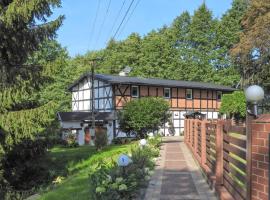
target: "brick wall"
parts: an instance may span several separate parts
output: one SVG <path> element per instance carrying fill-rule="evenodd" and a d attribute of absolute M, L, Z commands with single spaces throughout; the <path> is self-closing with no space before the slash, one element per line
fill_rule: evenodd
<path fill-rule="evenodd" d="M 262 115 L 257 119 L 252 122 L 252 138 L 251 145 L 252 155 L 251 186 L 252 190 L 251 192 L 252 200 L 268 200 L 269 198 L 269 146 L 270 124 L 270 116 L 269 114 L 267 115 Z"/>

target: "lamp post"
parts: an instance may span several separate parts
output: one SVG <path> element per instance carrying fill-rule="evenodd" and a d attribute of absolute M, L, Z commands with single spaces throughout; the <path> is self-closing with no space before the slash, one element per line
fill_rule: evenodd
<path fill-rule="evenodd" d="M 258 114 L 258 105 L 257 107 L 258 102 L 264 99 L 264 91 L 261 86 L 255 85 L 251 85 L 253 86 L 249 86 L 245 91 L 245 94 L 247 102 L 249 102 L 253 104 L 253 113 L 256 117 Z"/>

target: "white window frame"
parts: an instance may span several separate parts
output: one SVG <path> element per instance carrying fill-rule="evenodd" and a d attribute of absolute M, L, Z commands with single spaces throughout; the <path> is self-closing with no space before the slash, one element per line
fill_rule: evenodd
<path fill-rule="evenodd" d="M 222 91 L 217 91 L 217 100 L 220 101 L 222 97 L 222 93 L 223 95 Z M 218 98 L 218 97 L 220 93 L 220 98 Z"/>
<path fill-rule="evenodd" d="M 131 96 L 135 98 L 138 98 L 139 96 L 139 87 L 137 86 L 131 86 Z M 133 88 L 136 88 L 137 90 L 137 95 L 133 95 Z"/>
<path fill-rule="evenodd" d="M 193 99 L 193 89 L 186 89 L 186 99 L 191 100 Z M 188 91 L 191 91 L 191 97 L 187 97 Z"/>
<path fill-rule="evenodd" d="M 164 94 L 164 98 L 169 99 L 171 98 L 171 88 L 164 88 L 164 92 L 163 90 Z M 169 96 L 167 98 L 165 95 L 165 90 L 168 90 L 169 92 Z"/>

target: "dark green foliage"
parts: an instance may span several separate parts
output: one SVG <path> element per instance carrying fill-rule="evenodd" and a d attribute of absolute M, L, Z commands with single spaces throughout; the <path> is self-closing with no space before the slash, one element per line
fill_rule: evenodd
<path fill-rule="evenodd" d="M 15 145 L 12 150 L 6 152 L 4 157 L 1 162 L 4 171 L 3 176 L 10 186 L 16 190 L 28 190 L 40 184 L 44 181 L 45 177 L 40 176 L 42 171 L 46 170 L 39 165 L 40 158 L 44 156 L 46 152 L 47 148 L 47 143 L 43 140 L 36 140 L 26 139 L 21 143 Z"/>
<path fill-rule="evenodd" d="M 97 150 L 100 150 L 106 146 L 107 146 L 108 142 L 108 137 L 105 129 L 97 129 L 100 131 L 96 131 L 95 136 L 95 145 Z"/>
<path fill-rule="evenodd" d="M 243 91 L 236 91 L 231 94 L 224 94 L 222 97 L 222 101 L 220 111 L 221 113 L 226 114 L 230 117 L 239 118 L 244 118 L 246 115 L 246 100 L 245 95 Z"/>
<path fill-rule="evenodd" d="M 137 140 L 137 138 L 132 137 L 128 138 L 130 137 L 117 137 L 113 139 L 112 142 L 114 144 L 127 144 L 131 142 L 132 141 Z"/>
<path fill-rule="evenodd" d="M 48 21 L 48 17 L 52 16 L 52 8 L 61 6 L 61 0 L 43 0 L 39 1 L 35 0 L 24 1 L 16 0 L 8 0 L 6 1 L 1 1 L 0 6 L 0 44 L 0 55 L 1 73 L 0 86 L 10 84 L 14 84 L 16 79 L 13 79 L 26 71 L 34 72 L 30 68 L 26 68 L 22 66 L 26 61 L 29 55 L 35 51 L 44 40 L 53 38 L 57 29 L 61 26 L 63 20 L 63 16 L 59 16 L 55 21 Z"/>
<path fill-rule="evenodd" d="M 0 97 L 0 162 L 2 163 L 0 175 L 1 189 L 5 193 L 12 195 L 22 195 L 28 191 L 22 191 L 18 193 L 12 189 L 27 190 L 38 186 L 47 176 L 39 176 L 39 173 L 45 170 L 39 164 L 37 158 L 42 157 L 44 152 L 41 151 L 44 147 L 35 137 L 46 130 L 45 126 L 49 126 L 55 120 L 55 111 L 58 107 L 58 102 L 49 100 L 42 102 L 40 90 L 46 86 L 54 80 L 51 74 L 55 74 L 60 64 L 56 60 L 62 59 L 57 53 L 53 52 L 54 57 L 48 56 L 52 46 L 47 47 L 47 52 L 43 51 L 36 60 L 32 58 L 38 55 L 37 50 L 42 49 L 45 43 L 49 43 L 56 35 L 56 31 L 61 25 L 63 20 L 63 16 L 59 16 L 56 20 L 48 21 L 48 19 L 52 14 L 52 9 L 56 7 L 60 7 L 60 0 L 31 0 L 27 1 L 15 0 L 0 1 Z M 14 196 L 6 197 L 7 198 L 15 198 Z M 54 64 L 49 67 L 53 62 Z M 44 59 L 41 59 L 42 55 Z"/>
<path fill-rule="evenodd" d="M 146 98 L 142 98 L 128 102 L 125 106 L 125 109 L 119 112 L 119 124 L 121 130 L 128 133 L 135 132 L 137 133 L 137 137 L 142 138 L 146 137 L 148 131 L 158 130 L 158 128 L 168 121 L 169 115 L 168 110 L 169 112 L 169 105 L 167 101 L 162 98 L 148 97 L 144 97 Z"/>

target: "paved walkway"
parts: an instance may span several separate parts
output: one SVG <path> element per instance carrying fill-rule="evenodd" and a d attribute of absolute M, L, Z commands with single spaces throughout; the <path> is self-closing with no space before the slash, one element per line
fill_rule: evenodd
<path fill-rule="evenodd" d="M 146 191 L 145 200 L 184 200 L 217 200 L 212 190 L 210 190 L 208 185 L 202 176 L 201 172 L 198 166 L 195 162 L 191 154 L 181 138 L 179 137 L 167 137 L 162 139 L 164 140 L 161 150 L 161 156 L 158 161 L 157 165 L 158 165 Z"/>

